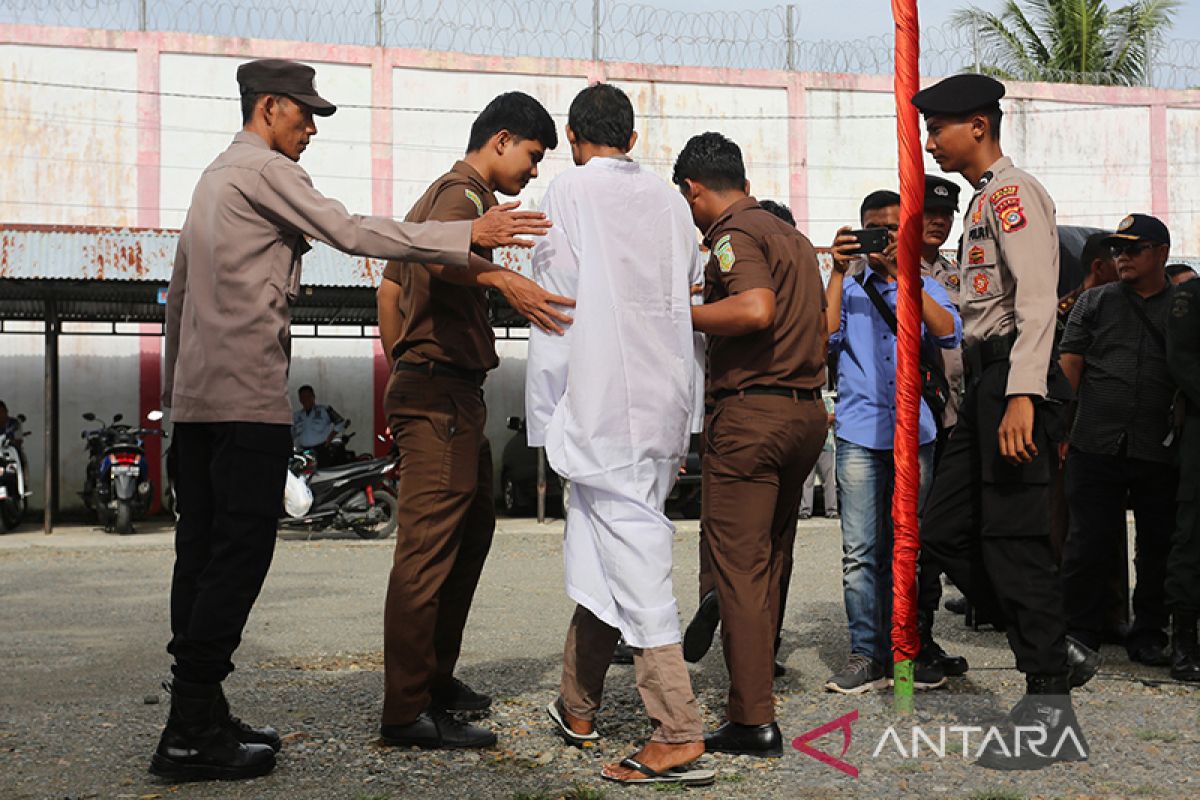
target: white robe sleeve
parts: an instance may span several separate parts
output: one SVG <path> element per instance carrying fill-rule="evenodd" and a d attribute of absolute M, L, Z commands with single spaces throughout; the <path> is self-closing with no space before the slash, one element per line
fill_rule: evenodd
<path fill-rule="evenodd" d="M 546 428 L 566 389 L 567 381 L 571 328 L 566 326 L 564 335 L 548 334 L 531 325 L 526 372 L 525 406 L 526 410 L 527 442 L 530 447 L 545 447 Z M 569 232 L 574 229 L 567 213 L 569 208 L 562 180 L 550 184 L 540 208 L 554 224 L 546 235 L 538 238 L 532 254 L 532 279 L 548 291 L 574 299 L 577 291 L 579 266 L 577 256 L 572 248 Z"/>
<path fill-rule="evenodd" d="M 693 385 L 692 389 L 693 401 L 690 429 L 691 433 L 700 433 L 703 428 L 705 397 L 705 378 L 706 344 L 704 333 L 694 331 L 693 336 L 694 354 L 692 374 Z M 689 282 L 692 287 L 703 286 L 705 280 L 704 271 L 710 255 L 697 247 L 695 260 L 689 276 Z M 703 294 L 691 294 L 691 305 L 703 305 Z"/>

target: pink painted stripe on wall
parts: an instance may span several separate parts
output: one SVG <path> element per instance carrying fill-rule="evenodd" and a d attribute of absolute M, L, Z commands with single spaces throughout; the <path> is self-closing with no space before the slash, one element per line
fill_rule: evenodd
<path fill-rule="evenodd" d="M 1170 223 L 1169 162 L 1168 139 L 1168 120 L 1167 107 L 1161 103 L 1150 106 L 1150 149 L 1151 171 L 1151 213 L 1169 226 Z"/>
<path fill-rule="evenodd" d="M 788 81 L 788 135 L 787 146 L 789 170 L 789 186 L 790 206 L 801 230 L 807 233 L 811 228 L 809 215 L 807 157 L 807 129 L 806 125 L 807 103 L 807 90 L 797 74 Z"/>

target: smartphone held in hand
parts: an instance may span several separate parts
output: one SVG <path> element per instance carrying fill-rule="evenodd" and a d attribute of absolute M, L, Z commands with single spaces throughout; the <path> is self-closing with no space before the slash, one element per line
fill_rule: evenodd
<path fill-rule="evenodd" d="M 881 253 L 887 248 L 889 241 L 889 230 L 885 227 L 874 227 L 850 231 L 850 235 L 858 241 L 859 247 L 857 254 L 862 255 L 874 253 Z"/>

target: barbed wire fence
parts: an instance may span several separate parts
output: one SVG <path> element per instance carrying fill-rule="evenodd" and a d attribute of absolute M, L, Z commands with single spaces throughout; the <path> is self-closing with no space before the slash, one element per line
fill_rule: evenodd
<path fill-rule="evenodd" d="M 894 61 L 890 37 L 816 41 L 805 39 L 801 9 L 793 4 L 757 10 L 690 12 L 611 0 L 488 0 L 263 0 L 0 0 L 0 22 L 126 30 L 146 30 L 449 51 L 485 55 L 543 57 L 728 68 L 769 69 L 890 75 Z M 934 76 L 987 68 L 1002 61 L 974 31 L 946 24 L 922 31 L 922 74 Z M 1168 39 L 1155 45 L 1145 83 L 1160 88 L 1200 88 L 1200 40 Z M 1109 75 L 1042 71 L 1035 75 L 1014 75 L 1018 79 L 1102 84 L 1113 83 Z"/>

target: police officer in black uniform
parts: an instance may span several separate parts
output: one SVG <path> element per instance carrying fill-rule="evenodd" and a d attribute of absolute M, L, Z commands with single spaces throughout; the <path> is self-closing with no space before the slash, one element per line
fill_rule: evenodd
<path fill-rule="evenodd" d="M 925 116 L 928 151 L 944 172 L 960 172 L 976 189 L 967 207 L 960 265 L 960 308 L 963 321 L 966 389 L 957 424 L 939 464 L 923 520 L 923 554 L 945 572 L 977 608 L 998 603 L 1019 669 L 1026 674 L 1027 694 L 1007 716 L 1003 745 L 992 738 L 980 756 L 979 765 L 999 769 L 1038 769 L 1056 761 L 1085 761 L 1089 750 L 1071 705 L 1070 686 L 1086 680 L 1098 665 L 1095 654 L 1072 647 L 1076 673 L 1071 675 L 1061 587 L 1050 543 L 1050 481 L 1057 468 L 1057 443 L 1065 434 L 1064 408 L 1072 390 L 1052 357 L 1059 263 L 1054 203 L 1041 185 L 1002 154 L 1000 143 L 1002 83 L 981 75 L 956 75 L 916 94 L 911 101 Z M 1042 727 L 1047 735 L 1044 747 L 1029 748 L 1027 727 Z"/>

